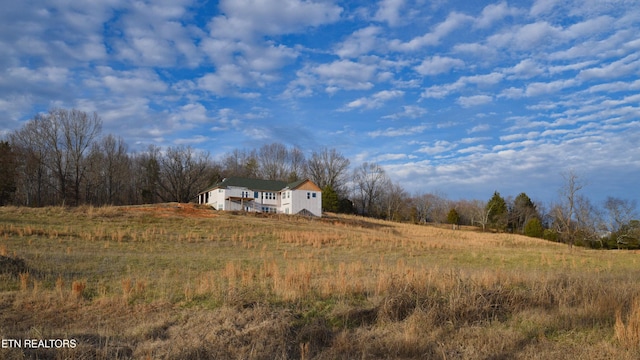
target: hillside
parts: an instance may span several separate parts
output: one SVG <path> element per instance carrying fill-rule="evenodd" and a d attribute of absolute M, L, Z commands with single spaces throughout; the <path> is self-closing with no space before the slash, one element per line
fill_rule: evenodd
<path fill-rule="evenodd" d="M 205 207 L 176 203 L 147 206 L 118 207 L 40 208 L 0 207 L 0 338 L 8 339 L 74 340 L 76 347 L 26 349 L 24 345 L 0 348 L 0 358 L 35 358 L 302 359 L 530 359 L 639 358 L 640 298 L 638 253 L 585 250 L 516 235 L 482 233 L 380 221 L 361 217 L 334 215 L 318 218 L 218 212 Z"/>

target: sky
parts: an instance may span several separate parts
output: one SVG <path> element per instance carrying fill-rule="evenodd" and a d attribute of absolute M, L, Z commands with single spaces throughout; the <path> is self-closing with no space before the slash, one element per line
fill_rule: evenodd
<path fill-rule="evenodd" d="M 38 113 L 57 107 L 98 113 L 103 122 L 103 132 L 123 137 L 131 151 L 141 151 L 151 143 L 162 147 L 183 145 L 209 152 L 214 159 L 234 149 L 253 149 L 272 142 L 299 147 L 308 155 L 325 147 L 335 148 L 351 160 L 352 166 L 374 161 L 411 194 L 437 192 L 453 199 L 489 199 L 495 190 L 508 197 L 525 191 L 532 199 L 545 202 L 554 200 L 563 184 L 562 173 L 572 169 L 586 185 L 583 192 L 596 203 L 608 196 L 640 201 L 640 2 L 636 0 L 548 0 L 526 1 L 401 0 L 362 1 L 312 0 L 230 0 L 212 1 L 178 0 L 138 1 L 0 0 L 0 137 L 18 128 Z"/>

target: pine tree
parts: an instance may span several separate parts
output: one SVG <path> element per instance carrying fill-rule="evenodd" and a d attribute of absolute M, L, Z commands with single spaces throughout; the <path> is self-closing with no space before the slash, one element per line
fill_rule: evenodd
<path fill-rule="evenodd" d="M 507 223 L 508 209 L 505 200 L 500 195 L 498 191 L 495 191 L 492 197 L 489 201 L 486 206 L 486 210 L 488 215 L 489 224 L 496 229 L 501 230 L 505 230 Z"/>

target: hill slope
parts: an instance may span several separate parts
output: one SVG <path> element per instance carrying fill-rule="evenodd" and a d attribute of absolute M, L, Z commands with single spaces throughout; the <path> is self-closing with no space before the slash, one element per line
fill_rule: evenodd
<path fill-rule="evenodd" d="M 4 339 L 75 339 L 76 348 L 0 349 L 2 358 L 40 357 L 61 358 L 247 358 L 252 359 L 295 358 L 336 359 L 367 358 L 498 359 L 637 358 L 640 320 L 637 254 L 626 252 L 601 252 L 578 249 L 569 252 L 566 246 L 509 234 L 486 234 L 380 221 L 358 217 L 332 215 L 321 219 L 220 212 L 188 204 L 166 204 L 150 206 L 94 208 L 0 208 L 0 264 L 22 264 L 17 271 L 0 271 L 0 336 Z"/>

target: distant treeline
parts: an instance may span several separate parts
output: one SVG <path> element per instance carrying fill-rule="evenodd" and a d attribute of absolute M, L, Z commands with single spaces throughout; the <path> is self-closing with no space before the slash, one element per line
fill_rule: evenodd
<path fill-rule="evenodd" d="M 38 114 L 0 142 L 0 205 L 39 206 L 66 205 L 131 205 L 162 202 L 194 202 L 199 192 L 227 177 L 236 176 L 293 182 L 307 177 L 323 189 L 323 211 L 351 213 L 397 221 L 449 224 L 455 228 L 462 225 L 475 226 L 483 230 L 506 231 L 578 245 L 602 248 L 638 248 L 640 229 L 635 202 L 611 197 L 599 206 L 593 204 L 581 192 L 584 184 L 573 171 L 563 174 L 565 182 L 559 198 L 552 204 L 534 203 L 525 192 L 515 197 L 503 198 L 497 191 L 487 200 L 449 200 L 443 195 L 435 193 L 410 194 L 399 184 L 393 183 L 379 163 L 365 163 L 353 166 L 348 158 L 335 149 L 324 148 L 312 151 L 308 158 L 302 149 L 277 143 L 266 144 L 256 149 L 235 149 L 214 161 L 208 152 L 184 146 L 162 148 L 151 144 L 143 151 L 131 152 L 123 139 L 112 134 L 102 135 L 102 122 L 99 116 L 74 109 L 54 109 L 45 114 Z"/>

